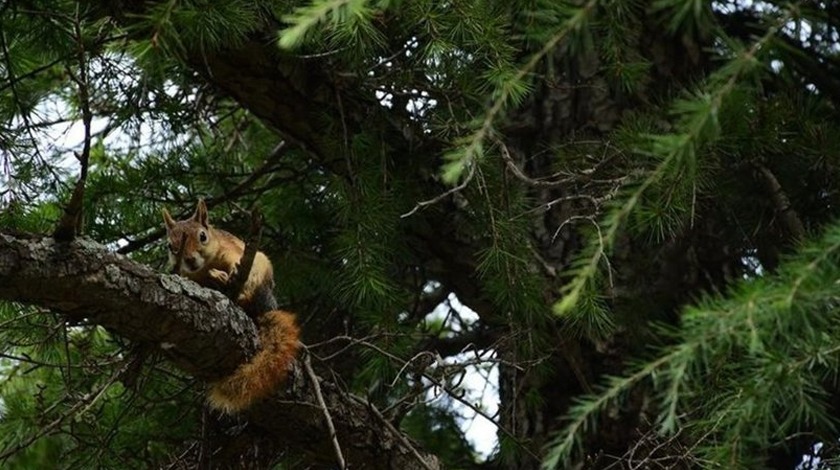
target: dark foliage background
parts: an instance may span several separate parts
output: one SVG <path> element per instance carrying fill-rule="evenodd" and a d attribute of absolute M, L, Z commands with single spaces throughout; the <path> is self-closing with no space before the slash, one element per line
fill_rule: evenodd
<path fill-rule="evenodd" d="M 820 454 L 811 468 L 830 468 L 836 454 L 839 351 L 837 290 L 840 232 L 837 222 L 840 131 L 838 124 L 840 8 L 835 2 L 658 0 L 564 1 L 413 0 L 5 1 L 0 6 L 0 232 L 53 233 L 80 177 L 84 176 L 83 233 L 134 260 L 163 270 L 161 206 L 186 217 L 199 197 L 206 197 L 215 224 L 243 236 L 249 232 L 249 211 L 258 206 L 264 218 L 261 247 L 275 262 L 278 301 L 298 313 L 317 373 L 343 392 L 358 397 L 451 468 L 793 468 L 805 455 Z M 202 383 L 153 353 L 133 383 L 126 384 L 121 373 L 137 342 L 37 306 L 0 302 L 0 466 L 11 468 L 191 468 L 198 465 L 190 443 L 207 442 Z M 311 457 L 243 421 L 219 424 L 241 444 L 218 456 L 217 465 L 307 469 Z M 499 446 L 486 460 L 477 454 L 459 427 L 459 412 L 480 410 L 496 423 Z M 465 398 L 465 370 L 498 373 L 498 414 Z M 354 435 L 338 435 L 341 446 L 353 446 Z"/>

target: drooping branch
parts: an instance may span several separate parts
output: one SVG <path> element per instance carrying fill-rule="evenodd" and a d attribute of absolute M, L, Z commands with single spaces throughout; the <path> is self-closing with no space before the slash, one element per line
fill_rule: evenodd
<path fill-rule="evenodd" d="M 56 242 L 52 237 L 19 235 L 0 232 L 0 299 L 48 307 L 75 321 L 103 326 L 115 334 L 134 340 L 157 345 L 176 366 L 199 378 L 211 381 L 231 372 L 258 349 L 256 326 L 242 310 L 217 291 L 203 288 L 178 276 L 157 273 L 88 239 L 77 238 L 69 242 Z M 310 381 L 294 379 L 287 389 L 246 412 L 246 418 L 271 436 L 276 436 L 277 445 L 293 453 L 306 455 L 310 461 L 332 463 L 332 435 L 323 417 L 322 402 L 329 408 L 336 434 L 341 442 L 352 443 L 345 455 L 348 465 L 359 468 L 439 468 L 438 458 L 418 450 L 402 435 L 396 435 L 394 430 L 368 425 L 376 420 L 371 404 L 355 399 L 339 387 L 324 380 L 321 384 L 322 400 L 317 399 Z"/>

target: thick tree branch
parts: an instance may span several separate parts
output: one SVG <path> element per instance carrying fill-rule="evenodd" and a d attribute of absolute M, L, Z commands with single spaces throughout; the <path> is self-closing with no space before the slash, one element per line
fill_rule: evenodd
<path fill-rule="evenodd" d="M 48 238 L 23 238 L 0 233 L 0 299 L 33 304 L 50 308 L 75 320 L 103 326 L 116 333 L 134 340 L 155 343 L 182 369 L 202 379 L 218 378 L 234 369 L 257 349 L 256 327 L 238 308 L 220 293 L 202 288 L 175 275 L 161 275 L 122 256 L 109 252 L 99 244 L 84 238 L 65 243 L 56 242 Z"/>
<path fill-rule="evenodd" d="M 0 232 L 0 299 L 48 307 L 76 321 L 100 325 L 126 338 L 158 345 L 177 366 L 199 378 L 212 380 L 229 373 L 255 352 L 258 346 L 255 325 L 242 310 L 217 291 L 206 289 L 177 276 L 157 273 L 107 249 L 90 239 L 80 238 L 62 244 L 50 237 L 14 235 Z M 370 426 L 377 418 L 369 403 L 360 403 L 337 386 L 324 381 L 320 384 L 324 400 L 318 400 L 310 382 L 295 378 L 286 391 L 246 411 L 246 419 L 276 439 L 277 444 L 292 453 L 308 455 L 310 461 L 333 464 L 332 435 L 325 421 L 321 402 L 328 406 L 339 441 L 346 444 L 345 457 L 349 466 L 359 468 L 440 468 L 437 458 L 406 444 L 408 440 L 393 429 Z"/>

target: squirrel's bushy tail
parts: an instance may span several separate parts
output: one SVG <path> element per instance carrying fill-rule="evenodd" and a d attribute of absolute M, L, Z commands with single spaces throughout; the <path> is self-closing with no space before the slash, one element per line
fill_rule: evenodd
<path fill-rule="evenodd" d="M 239 366 L 231 375 L 211 384 L 208 396 L 208 402 L 211 407 L 227 413 L 234 413 L 249 407 L 256 401 L 270 395 L 287 377 L 289 368 L 296 357 L 299 347 L 299 330 L 293 314 L 278 309 L 262 315 L 258 323 L 260 342 L 260 349 L 250 361 Z"/>

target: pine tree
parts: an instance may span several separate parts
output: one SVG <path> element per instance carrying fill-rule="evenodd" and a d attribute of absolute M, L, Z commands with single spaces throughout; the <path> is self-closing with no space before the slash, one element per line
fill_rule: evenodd
<path fill-rule="evenodd" d="M 840 176 L 840 7 L 831 2 L 739 2 L 600 0 L 416 0 L 4 1 L 0 13 L 0 468 L 227 468 L 392 468 L 793 468 L 806 458 L 811 468 L 831 468 L 838 460 L 840 335 L 835 336 L 840 249 L 837 181 Z M 204 383 L 233 369 L 257 348 L 254 324 L 222 296 L 165 274 L 161 207 L 187 217 L 199 197 L 207 199 L 214 223 L 249 240 L 274 259 L 279 304 L 298 314 L 307 347 L 290 385 L 242 416 L 219 416 L 204 407 Z M 486 416 L 497 428 L 498 448 L 484 461 L 460 428 L 459 408 Z M 463 380 L 467 370 L 498 376 L 498 413 L 487 412 L 492 393 L 474 403 Z"/>

